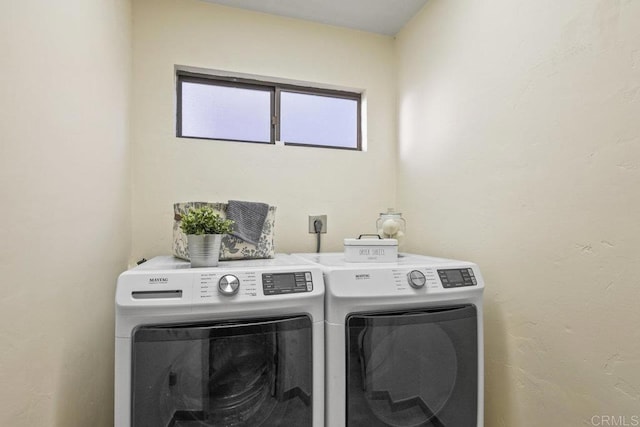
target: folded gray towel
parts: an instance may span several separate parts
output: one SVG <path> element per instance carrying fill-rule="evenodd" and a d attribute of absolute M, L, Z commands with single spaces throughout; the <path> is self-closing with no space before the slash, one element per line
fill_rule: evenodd
<path fill-rule="evenodd" d="M 230 234 L 247 242 L 257 245 L 260 238 L 266 217 L 268 213 L 269 205 L 264 203 L 229 200 L 226 212 L 227 218 L 234 221 L 234 231 Z"/>

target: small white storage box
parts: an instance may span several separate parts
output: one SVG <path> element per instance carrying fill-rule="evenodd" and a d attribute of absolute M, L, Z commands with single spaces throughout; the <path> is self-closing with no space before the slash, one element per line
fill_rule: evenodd
<path fill-rule="evenodd" d="M 376 235 L 372 235 L 373 237 L 365 237 L 366 235 L 362 235 L 357 238 L 350 238 L 344 239 L 344 253 L 346 262 L 393 262 L 397 261 L 398 255 L 398 243 L 397 239 L 383 239 Z"/>

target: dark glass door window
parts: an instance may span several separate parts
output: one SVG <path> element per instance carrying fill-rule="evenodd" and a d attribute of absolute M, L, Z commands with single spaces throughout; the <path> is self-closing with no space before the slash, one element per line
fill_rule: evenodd
<path fill-rule="evenodd" d="M 220 323 L 146 326 L 137 328 L 133 334 L 132 381 L 132 427 L 199 427 L 212 426 L 241 427 L 312 426 L 312 322 L 306 315 L 297 317 Z"/>
<path fill-rule="evenodd" d="M 478 355 L 477 348 L 477 315 L 475 305 L 465 305 L 403 312 L 356 314 L 348 316 L 346 324 L 347 342 L 347 427 L 471 427 L 477 424 Z"/>

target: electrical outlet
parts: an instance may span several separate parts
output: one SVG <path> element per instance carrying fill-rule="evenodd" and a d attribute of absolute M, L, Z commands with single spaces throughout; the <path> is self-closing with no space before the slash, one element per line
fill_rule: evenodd
<path fill-rule="evenodd" d="M 309 233 L 315 234 L 316 233 L 314 225 L 315 220 L 320 220 L 322 223 L 321 231 L 319 231 L 323 234 L 327 233 L 327 215 L 309 215 Z"/>

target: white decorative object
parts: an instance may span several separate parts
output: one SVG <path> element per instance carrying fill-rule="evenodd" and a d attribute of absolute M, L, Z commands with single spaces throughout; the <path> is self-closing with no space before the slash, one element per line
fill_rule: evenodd
<path fill-rule="evenodd" d="M 380 236 L 385 239 L 397 239 L 399 247 L 403 243 L 406 229 L 406 223 L 404 218 L 402 218 L 402 213 L 395 212 L 393 208 L 389 208 L 386 213 L 380 213 L 376 223 L 377 227 L 377 231 Z"/>
<path fill-rule="evenodd" d="M 398 257 L 398 241 L 395 239 L 383 239 L 377 235 L 362 235 L 357 238 L 350 238 L 344 239 L 344 254 L 346 262 L 396 262 Z M 368 238 L 362 238 L 365 236 L 373 236 Z"/>

